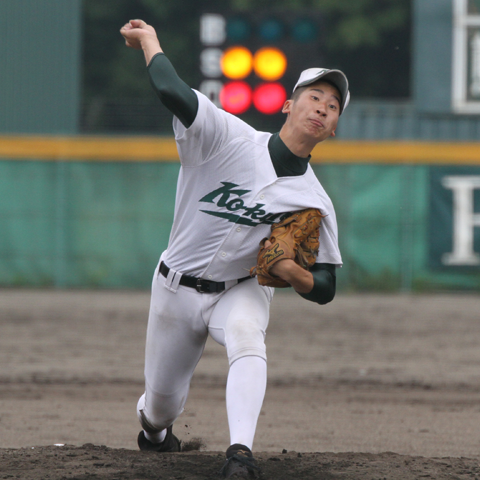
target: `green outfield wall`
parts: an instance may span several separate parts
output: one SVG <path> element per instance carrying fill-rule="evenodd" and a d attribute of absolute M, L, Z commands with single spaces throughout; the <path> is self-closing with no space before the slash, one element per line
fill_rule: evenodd
<path fill-rule="evenodd" d="M 63 288 L 148 288 L 155 265 L 162 250 L 166 247 L 173 216 L 176 182 L 179 166 L 172 139 L 133 138 L 129 139 L 0 137 L 0 286 L 58 287 Z M 312 155 L 312 165 L 317 176 L 333 200 L 338 216 L 340 245 L 345 265 L 338 273 L 339 289 L 343 291 L 429 291 L 441 289 L 480 290 L 480 144 L 430 144 L 333 141 Z"/>

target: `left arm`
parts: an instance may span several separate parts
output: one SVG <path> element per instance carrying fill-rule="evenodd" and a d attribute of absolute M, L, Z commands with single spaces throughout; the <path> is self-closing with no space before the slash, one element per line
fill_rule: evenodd
<path fill-rule="evenodd" d="M 336 286 L 335 265 L 326 263 L 316 264 L 308 271 L 304 269 L 290 259 L 286 259 L 278 262 L 272 267 L 271 273 L 281 278 L 290 284 L 294 289 L 298 293 L 304 298 L 322 305 L 331 302 L 335 296 Z"/>

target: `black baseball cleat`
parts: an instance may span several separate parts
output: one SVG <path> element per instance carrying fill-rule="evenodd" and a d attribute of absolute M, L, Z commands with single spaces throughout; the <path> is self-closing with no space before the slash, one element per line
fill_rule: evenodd
<path fill-rule="evenodd" d="M 234 444 L 229 447 L 226 452 L 227 460 L 220 473 L 225 478 L 256 478 L 256 473 L 259 469 L 255 462 L 253 455 L 250 449 L 244 445 L 240 444 Z"/>
<path fill-rule="evenodd" d="M 157 444 L 150 441 L 146 438 L 143 430 L 139 433 L 137 441 L 140 450 L 145 451 L 152 451 L 161 453 L 174 452 L 181 452 L 181 443 L 179 439 L 173 434 L 172 430 L 172 426 L 167 428 L 167 433 L 165 438 L 163 442 Z"/>

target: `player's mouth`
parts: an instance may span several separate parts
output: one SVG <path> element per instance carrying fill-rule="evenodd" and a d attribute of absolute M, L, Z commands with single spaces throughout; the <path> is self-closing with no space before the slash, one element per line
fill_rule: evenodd
<path fill-rule="evenodd" d="M 316 119 L 309 119 L 310 121 L 315 127 L 323 129 L 324 128 L 326 127 L 324 125 L 320 120 Z"/>

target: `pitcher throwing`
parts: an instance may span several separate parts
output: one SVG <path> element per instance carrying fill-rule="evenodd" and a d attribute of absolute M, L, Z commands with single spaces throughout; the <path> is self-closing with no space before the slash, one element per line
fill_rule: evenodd
<path fill-rule="evenodd" d="M 171 427 L 183 410 L 194 370 L 201 357 L 208 335 L 225 347 L 229 363 L 226 398 L 230 440 L 221 474 L 227 478 L 246 478 L 255 476 L 258 470 L 252 451 L 257 422 L 265 395 L 267 375 L 265 338 L 274 288 L 255 275 L 260 242 L 264 258 L 277 258 L 268 268 L 268 275 L 281 286 L 290 286 L 305 299 L 323 305 L 333 300 L 335 293 L 336 268 L 342 265 L 337 236 L 337 223 L 333 205 L 309 164 L 311 150 L 320 142 L 334 136 L 339 117 L 349 103 L 348 80 L 341 71 L 322 68 L 311 68 L 302 72 L 290 98 L 282 107 L 287 119 L 278 134 L 257 131 L 236 117 L 218 108 L 205 96 L 187 86 L 179 77 L 161 47 L 154 28 L 141 20 L 132 20 L 120 29 L 127 46 L 144 52 L 148 72 L 153 88 L 162 102 L 173 114 L 173 128 L 181 165 L 177 186 L 174 219 L 167 248 L 161 255 L 153 277 L 145 356 L 145 392 L 138 402 L 137 411 L 142 428 L 137 441 L 140 449 L 161 452 L 178 452 L 181 446 Z M 321 218 L 312 231 L 314 248 L 307 248 L 311 262 L 303 266 L 293 255 L 278 257 L 279 248 L 271 228 L 294 213 L 306 210 L 317 211 Z"/>

